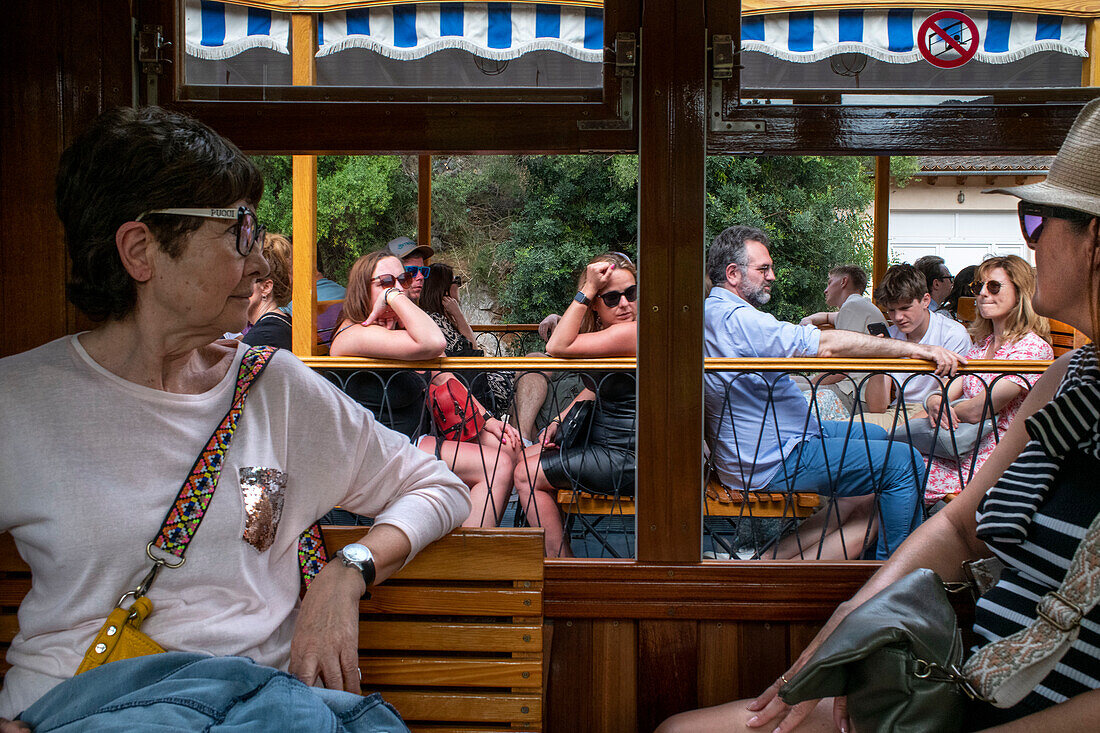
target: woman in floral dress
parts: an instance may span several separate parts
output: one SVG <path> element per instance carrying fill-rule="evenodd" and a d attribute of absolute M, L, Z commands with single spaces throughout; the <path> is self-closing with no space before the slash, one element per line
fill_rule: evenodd
<path fill-rule="evenodd" d="M 1033 268 L 1019 256 L 1012 255 L 986 259 L 977 271 L 973 285 L 977 314 L 970 328 L 971 337 L 975 345 L 966 355 L 966 359 L 1027 360 L 1049 360 L 1053 358 L 1047 321 L 1035 313 L 1031 303 L 1036 283 Z M 988 422 L 987 388 L 991 387 L 991 399 L 997 427 L 982 438 L 976 451 L 965 451 L 958 461 L 936 457 L 930 459 L 929 474 L 925 492 L 925 503 L 930 506 L 949 494 L 958 494 L 989 456 L 1015 416 L 1038 375 L 968 374 L 952 382 L 948 389 L 948 400 L 951 404 L 942 409 L 942 393 L 932 393 L 925 402 L 926 411 L 917 415 L 914 419 L 927 419 L 934 424 L 939 421 L 944 431 L 952 424 L 969 423 Z"/>

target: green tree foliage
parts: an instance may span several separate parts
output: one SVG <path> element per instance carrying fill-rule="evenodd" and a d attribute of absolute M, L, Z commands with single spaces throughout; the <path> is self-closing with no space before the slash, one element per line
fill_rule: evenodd
<path fill-rule="evenodd" d="M 763 228 L 771 241 L 771 252 L 776 270 L 776 280 L 767 309 L 780 319 L 798 322 L 805 314 L 825 309 L 823 290 L 830 266 L 851 261 L 869 269 L 871 246 L 871 223 L 866 211 L 873 197 L 873 183 L 866 173 L 865 161 L 855 157 L 715 157 L 706 159 L 707 190 L 706 225 L 708 243 L 727 226 L 740 224 Z"/>
<path fill-rule="evenodd" d="M 633 156 L 574 155 L 570 156 L 528 156 L 520 159 L 526 179 L 525 201 L 510 229 L 511 236 L 496 247 L 496 264 L 502 270 L 497 291 L 497 303 L 511 322 L 539 322 L 547 313 L 561 312 L 575 291 L 576 278 L 581 268 L 591 257 L 608 250 L 618 250 L 635 258 L 637 223 L 637 158 Z"/>
<path fill-rule="evenodd" d="M 433 158 L 433 242 L 438 258 L 472 274 L 480 290 L 487 291 L 505 322 L 536 322 L 548 313 L 561 311 L 573 295 L 577 274 L 590 257 L 610 249 L 636 256 L 638 159 L 628 155 L 578 155 L 574 156 L 437 156 Z M 866 211 L 872 198 L 868 159 L 811 157 L 711 157 L 706 161 L 706 243 L 732 223 L 762 227 L 771 239 L 778 280 L 768 309 L 782 319 L 798 321 L 804 314 L 824 308 L 822 291 L 829 266 L 846 261 L 870 267 L 870 224 Z M 354 259 L 379 247 L 396 235 L 416 236 L 416 159 L 391 156 L 328 156 L 318 161 L 318 255 L 322 271 L 341 282 Z M 258 214 L 272 231 L 291 232 L 291 166 L 289 156 L 258 156 L 268 186 Z"/>
<path fill-rule="evenodd" d="M 414 164 L 395 156 L 324 156 L 318 158 L 317 215 L 317 245 L 318 267 L 329 277 L 342 281 L 355 259 L 382 246 L 394 237 L 403 234 L 415 234 L 417 197 Z M 292 200 L 291 165 L 289 156 L 259 156 L 255 158 L 265 177 L 265 194 L 258 211 L 260 219 L 272 230 L 290 235 L 292 229 Z"/>

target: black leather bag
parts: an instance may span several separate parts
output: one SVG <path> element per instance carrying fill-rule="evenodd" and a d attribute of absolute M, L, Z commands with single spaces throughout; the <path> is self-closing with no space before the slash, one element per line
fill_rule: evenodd
<path fill-rule="evenodd" d="M 969 691 L 959 669 L 964 651 L 955 613 L 940 577 L 931 570 L 920 569 L 892 584 L 848 615 L 801 670 L 778 693 L 787 704 L 846 694 L 848 700 L 848 712 L 854 729 L 860 733 L 923 733 L 960 731 Z"/>
<path fill-rule="evenodd" d="M 585 400 L 574 403 L 559 426 L 554 442 L 561 448 L 570 448 L 586 442 L 591 428 L 594 406 L 594 400 Z"/>

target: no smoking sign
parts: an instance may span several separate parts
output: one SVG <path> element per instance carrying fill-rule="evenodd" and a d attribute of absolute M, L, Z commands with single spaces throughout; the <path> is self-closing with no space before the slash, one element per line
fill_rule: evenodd
<path fill-rule="evenodd" d="M 978 50 L 979 38 L 977 25 L 970 17 L 961 12 L 948 10 L 935 13 L 929 17 L 921 24 L 917 36 L 917 44 L 921 57 L 937 68 L 946 69 L 958 68 L 973 58 Z"/>

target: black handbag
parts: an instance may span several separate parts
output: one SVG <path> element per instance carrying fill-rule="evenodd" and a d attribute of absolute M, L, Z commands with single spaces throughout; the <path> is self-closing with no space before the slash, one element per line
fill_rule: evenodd
<path fill-rule="evenodd" d="M 790 705 L 807 700 L 846 695 L 852 727 L 861 733 L 923 733 L 929 731 L 944 733 L 961 730 L 967 699 L 974 694 L 959 669 L 964 651 L 955 613 L 941 578 L 931 570 L 919 569 L 898 580 L 849 614 L 796 675 L 779 690 L 782 699 Z"/>
<path fill-rule="evenodd" d="M 575 402 L 561 422 L 554 441 L 560 448 L 570 448 L 578 444 L 582 444 L 587 441 L 592 422 L 594 407 L 594 399 Z"/>

